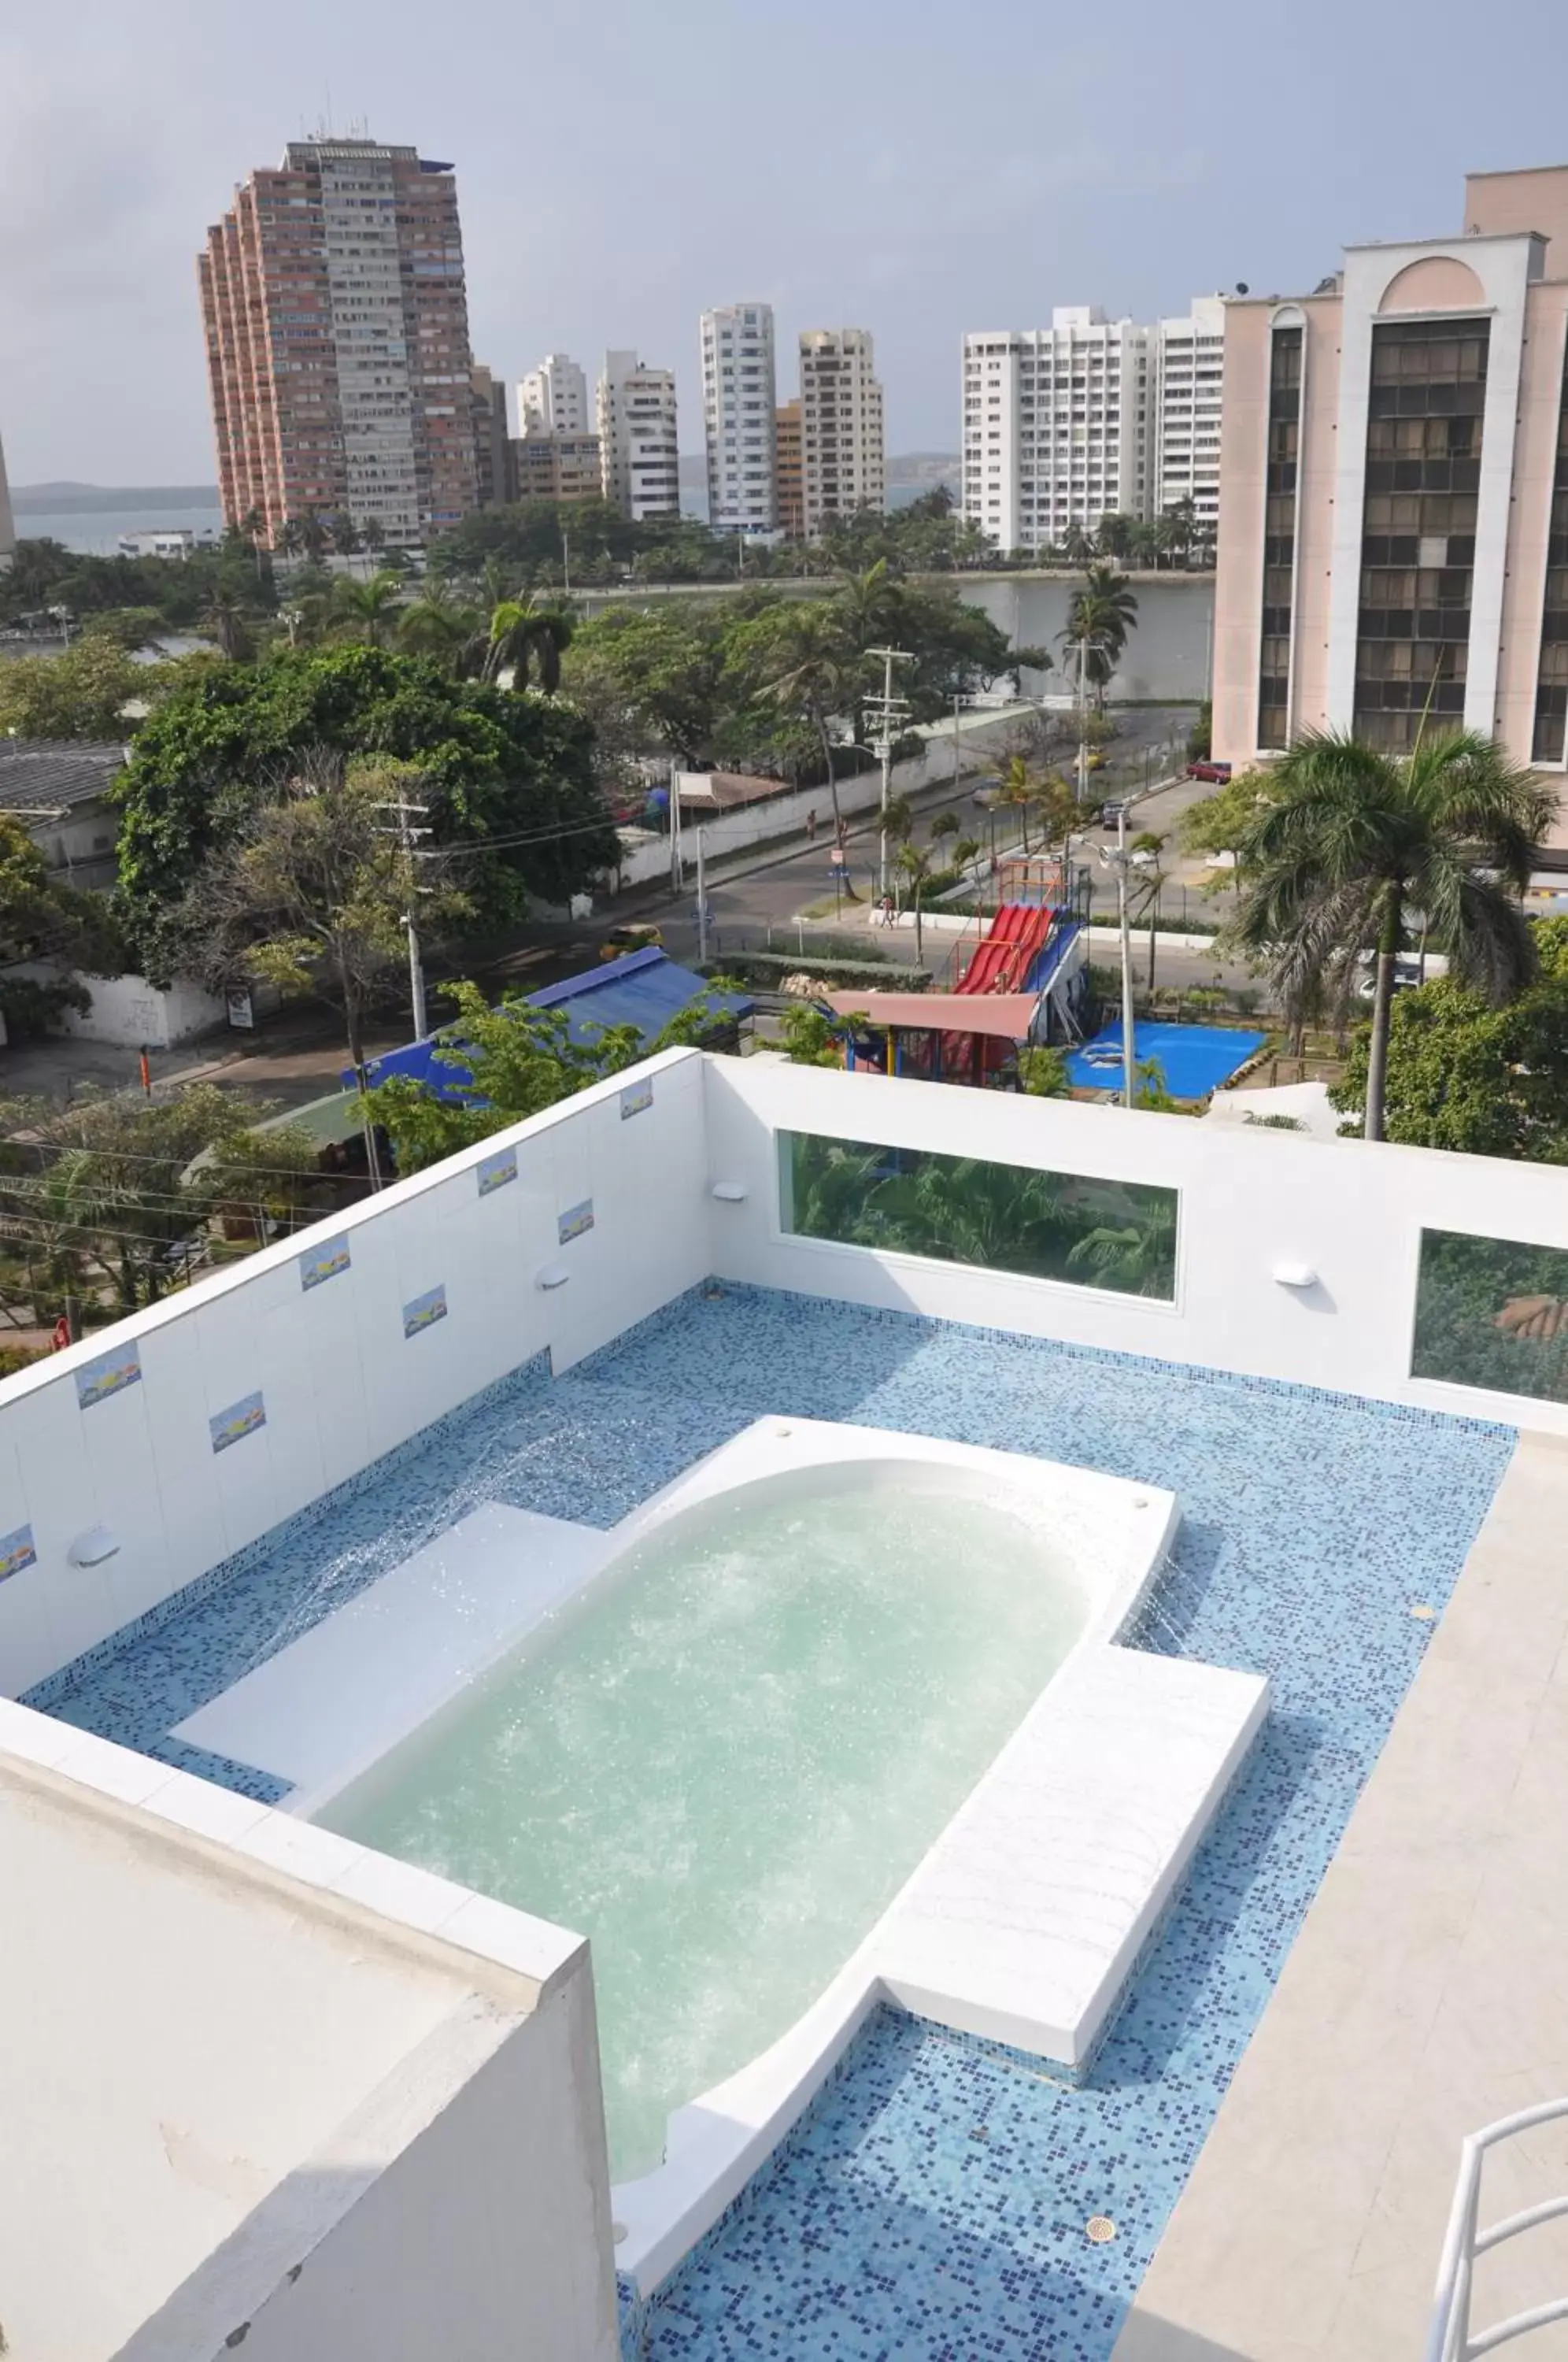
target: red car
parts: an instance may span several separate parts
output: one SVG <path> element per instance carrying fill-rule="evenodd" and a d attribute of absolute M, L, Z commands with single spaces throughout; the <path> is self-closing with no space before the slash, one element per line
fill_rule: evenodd
<path fill-rule="evenodd" d="M 1232 775 L 1232 767 L 1229 762 L 1216 761 L 1206 758 L 1188 763 L 1186 777 L 1199 781 L 1219 784 L 1228 784 Z"/>

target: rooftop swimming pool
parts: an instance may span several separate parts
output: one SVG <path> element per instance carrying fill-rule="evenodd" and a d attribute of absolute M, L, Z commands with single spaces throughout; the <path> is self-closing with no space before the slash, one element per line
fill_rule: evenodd
<path fill-rule="evenodd" d="M 727 1286 L 685 1297 L 554 1383 L 539 1365 L 515 1374 L 309 1517 L 268 1539 L 170 1615 L 43 1683 L 31 1702 L 173 1762 L 192 1760 L 171 1731 L 194 1710 L 487 1501 L 608 1529 L 755 1419 L 838 1419 L 1071 1463 L 1176 1493 L 1183 1522 L 1139 1630 L 1147 1650 L 1270 1674 L 1273 1705 L 1262 1737 L 1081 2088 L 1041 2073 L 1038 2063 L 891 2010 L 878 2014 L 736 2212 L 646 2304 L 630 2303 L 626 2350 L 657 2362 L 770 2354 L 785 2362 L 870 2362 L 892 2353 L 920 2362 L 977 2352 L 1108 2362 L 1123 2317 L 1429 1639 L 1512 1448 L 1509 1429 L 1290 1386 Z M 623 1643 L 584 1623 L 567 1634 L 583 1711 L 605 1712 L 594 1672 L 611 1678 Z M 275 1774 L 208 1760 L 195 1766 L 252 1794 L 279 1794 Z M 1101 2213 L 1116 2224 L 1114 2240 L 1089 2244 L 1084 2224 Z M 900 1681 L 920 1689 L 900 1642 L 889 1651 Z M 856 1761 L 854 1732 L 824 1740 Z"/>
<path fill-rule="evenodd" d="M 591 1936 L 613 2177 L 640 2176 L 659 2164 L 668 2114 L 743 2066 L 791 2025 L 845 1963 L 1054 1673 L 1083 1628 L 1089 1603 L 1039 1528 L 1015 1507 L 927 1482 L 909 1462 L 891 1479 L 851 1469 L 773 1495 L 751 1486 L 690 1511 L 633 1552 L 606 1593 L 326 1807 L 318 1816 L 335 1830 Z"/>

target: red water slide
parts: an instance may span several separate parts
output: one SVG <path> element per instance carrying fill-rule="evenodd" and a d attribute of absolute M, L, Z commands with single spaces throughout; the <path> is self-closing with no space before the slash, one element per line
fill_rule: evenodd
<path fill-rule="evenodd" d="M 1024 990 L 1029 970 L 1048 939 L 1054 913 L 1048 907 L 1009 903 L 999 910 L 987 934 L 975 950 L 955 989 L 965 995 Z"/>

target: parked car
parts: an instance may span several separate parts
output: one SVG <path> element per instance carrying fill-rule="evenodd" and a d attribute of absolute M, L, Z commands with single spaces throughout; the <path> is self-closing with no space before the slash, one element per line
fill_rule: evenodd
<path fill-rule="evenodd" d="M 1188 763 L 1186 775 L 1190 779 L 1222 785 L 1230 781 L 1232 775 L 1232 765 L 1229 762 L 1203 758 Z"/>
<path fill-rule="evenodd" d="M 1112 830 L 1118 827 L 1124 811 L 1130 808 L 1125 799 L 1112 799 L 1101 804 L 1099 815 L 1100 825 Z"/>
<path fill-rule="evenodd" d="M 1420 960 L 1416 956 L 1396 955 L 1393 983 L 1395 990 L 1419 987 L 1422 980 Z M 1376 954 L 1364 952 L 1358 955 L 1358 967 L 1361 971 L 1356 988 L 1358 998 L 1366 1002 L 1372 1001 L 1375 995 L 1376 971 Z"/>
<path fill-rule="evenodd" d="M 657 924 L 631 922 L 612 928 L 599 947 L 600 961 L 608 962 L 635 951 L 662 947 L 662 933 Z"/>

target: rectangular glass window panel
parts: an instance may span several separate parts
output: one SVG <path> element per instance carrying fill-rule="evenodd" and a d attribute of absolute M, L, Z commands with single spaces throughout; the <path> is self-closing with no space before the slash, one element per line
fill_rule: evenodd
<path fill-rule="evenodd" d="M 1568 1402 L 1568 1250 L 1443 1231 L 1422 1230 L 1412 1375 L 1518 1396 Z"/>
<path fill-rule="evenodd" d="M 1005 1164 L 806 1134 L 780 1132 L 780 1228 L 791 1234 L 1174 1302 L 1178 1192 L 1167 1187 L 1061 1174 Z"/>

